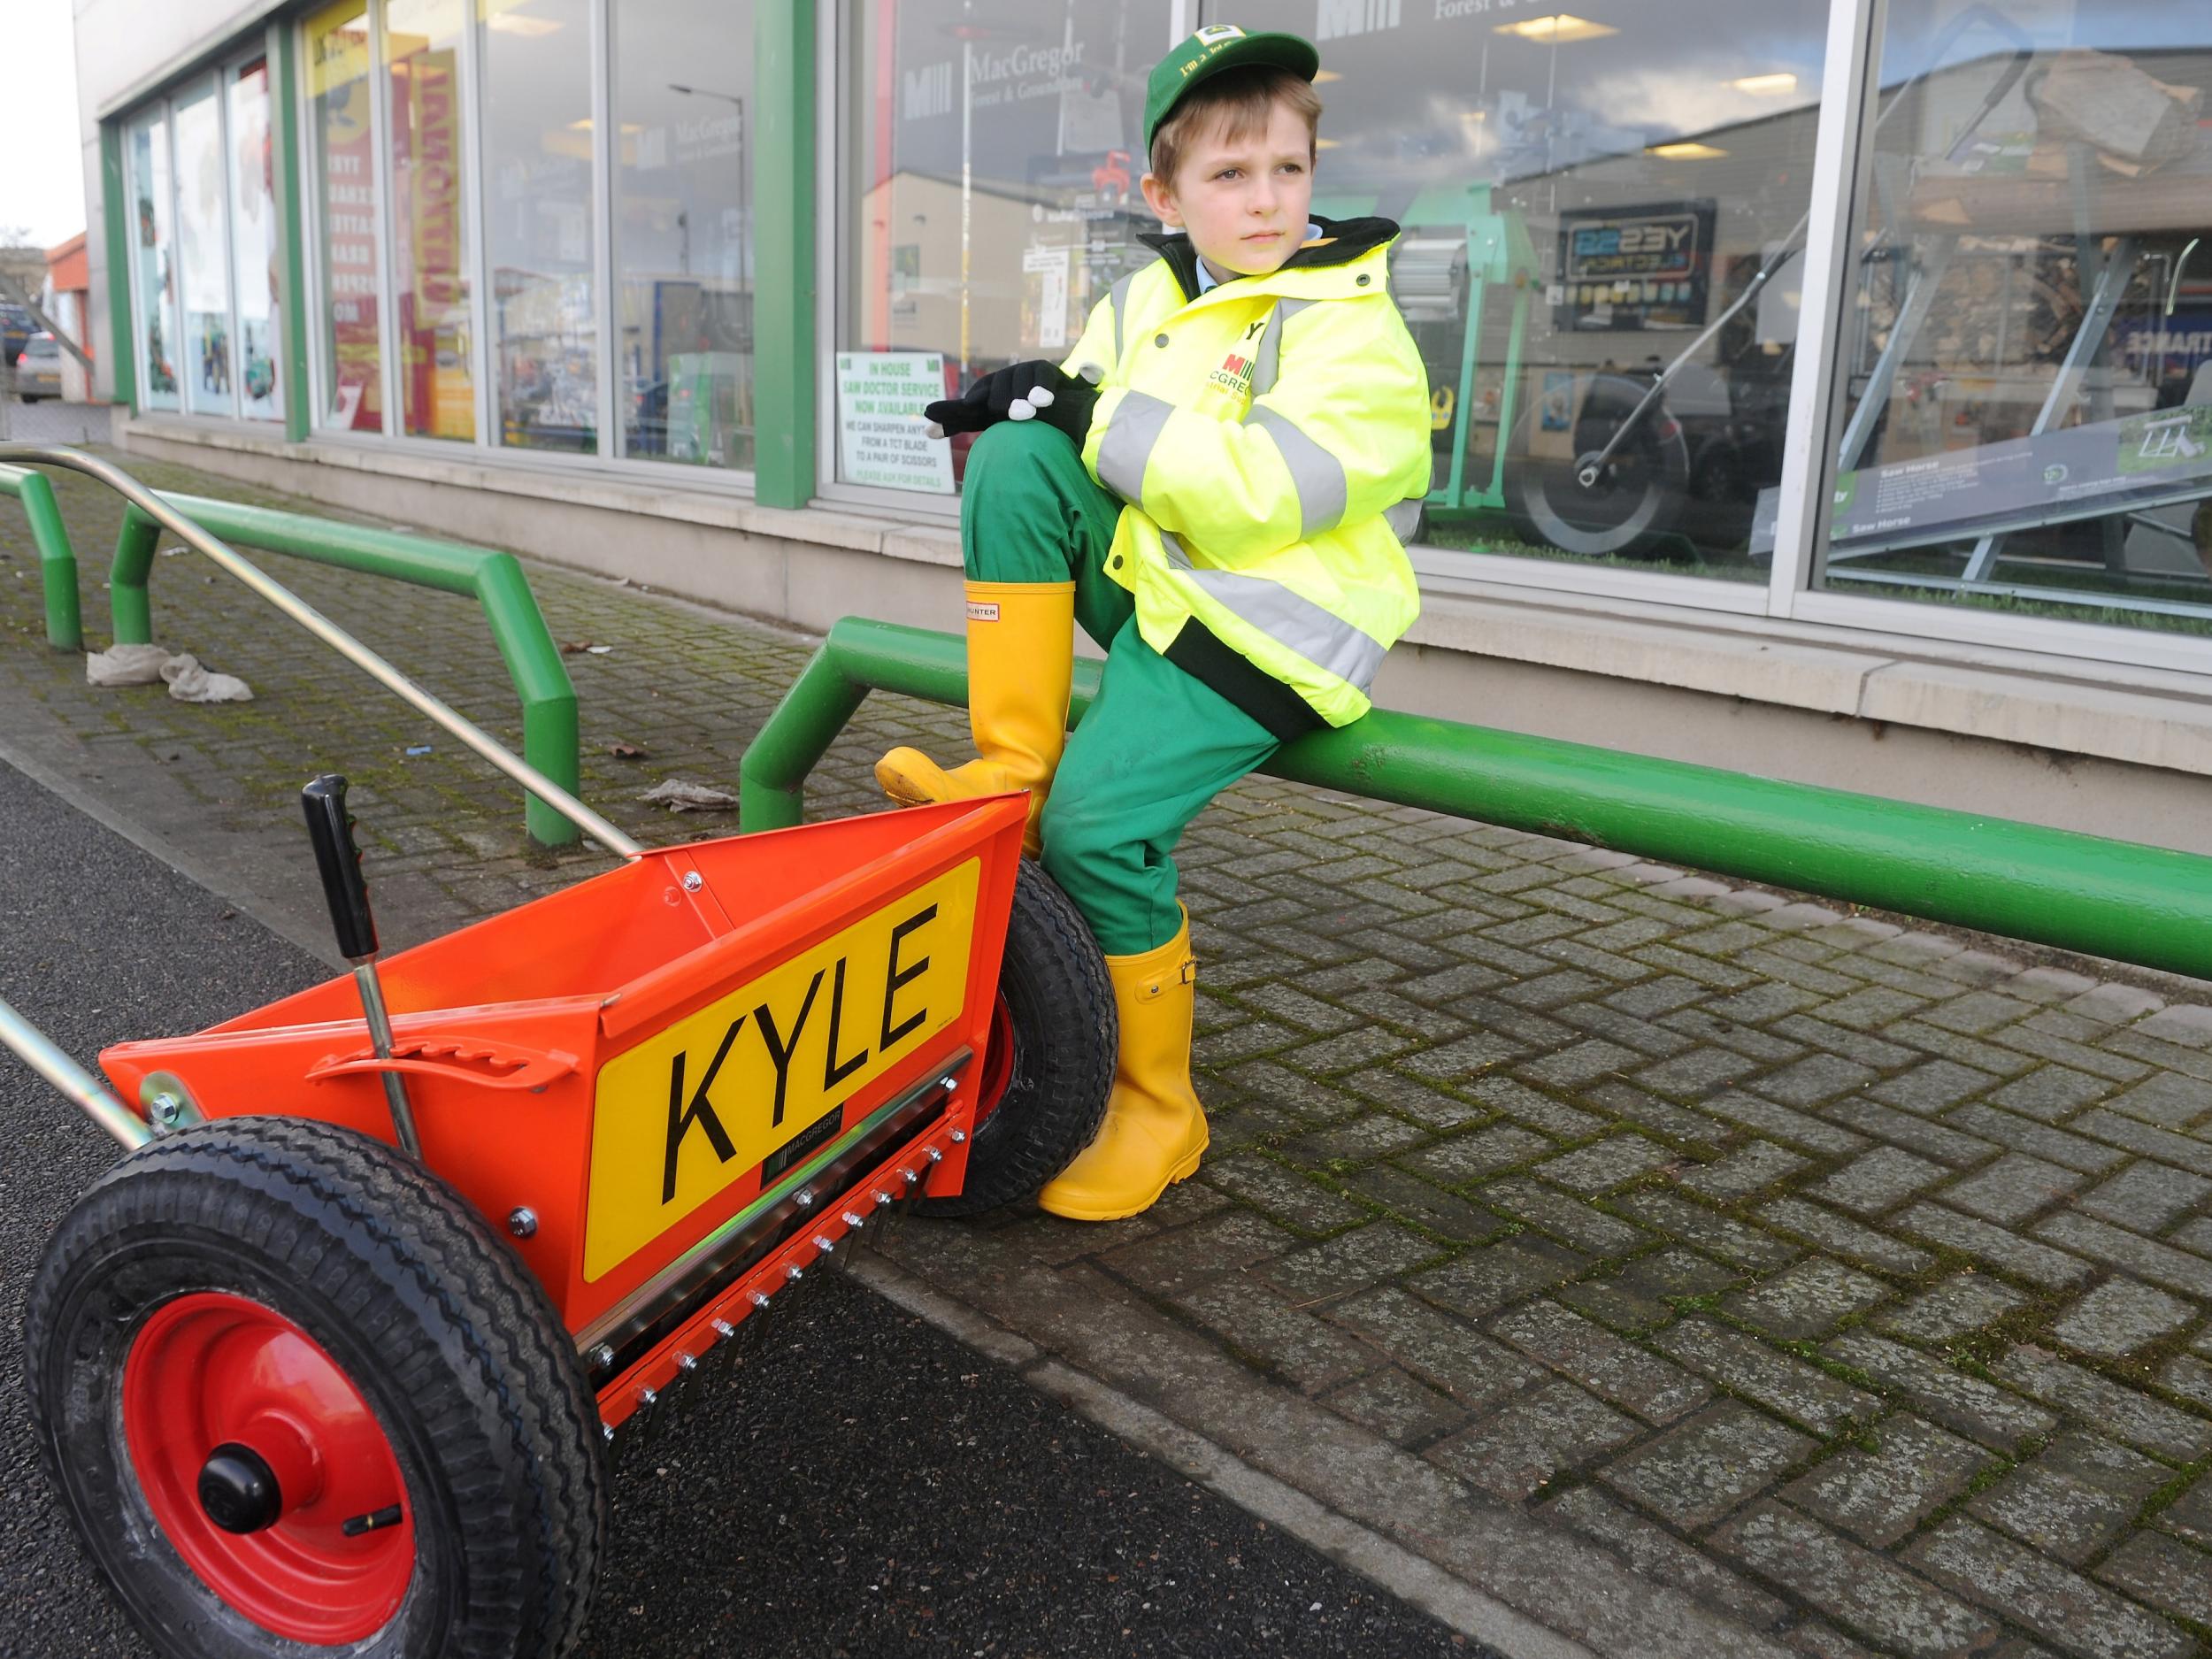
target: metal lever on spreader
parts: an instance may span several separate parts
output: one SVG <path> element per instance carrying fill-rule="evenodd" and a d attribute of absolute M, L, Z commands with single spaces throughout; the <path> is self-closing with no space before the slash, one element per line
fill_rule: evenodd
<path fill-rule="evenodd" d="M 379 943 L 346 801 L 348 781 L 342 774 L 326 773 L 316 777 L 302 789 L 302 804 L 340 951 L 349 960 L 363 1003 L 374 1054 L 384 1062 L 393 1057 L 392 1031 L 375 964 Z M 380 1072 L 398 1143 L 411 1156 L 420 1158 L 420 1144 L 411 1108 L 401 1074 L 388 1068 Z"/>

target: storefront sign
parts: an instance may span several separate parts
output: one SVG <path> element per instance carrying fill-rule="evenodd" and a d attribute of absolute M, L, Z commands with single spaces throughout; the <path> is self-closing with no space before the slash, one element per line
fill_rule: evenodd
<path fill-rule="evenodd" d="M 1561 212 L 1561 267 L 1564 292 L 1555 317 L 1558 327 L 1582 331 L 1696 327 L 1704 324 L 1716 215 L 1716 204 L 1708 200 L 1631 210 L 1573 210 Z"/>
<path fill-rule="evenodd" d="M 954 492 L 950 445 L 926 436 L 923 406 L 944 396 L 942 354 L 920 352 L 839 353 L 837 357 L 840 478 L 850 483 L 942 494 Z"/>

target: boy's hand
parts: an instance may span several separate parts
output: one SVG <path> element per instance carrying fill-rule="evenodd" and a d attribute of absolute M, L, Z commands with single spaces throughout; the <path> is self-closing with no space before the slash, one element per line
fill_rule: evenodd
<path fill-rule="evenodd" d="M 1071 378 L 1049 361 L 1032 359 L 980 377 L 958 398 L 936 401 L 925 407 L 930 438 L 941 438 L 964 432 L 979 432 L 1001 420 L 1041 419 L 1068 434 L 1079 449 L 1087 434 L 1090 411 L 1103 370 L 1094 364 L 1082 365 L 1079 375 Z"/>

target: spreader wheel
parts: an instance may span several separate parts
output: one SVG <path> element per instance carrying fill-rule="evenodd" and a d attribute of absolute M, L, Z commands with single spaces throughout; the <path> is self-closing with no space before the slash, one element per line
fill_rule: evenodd
<path fill-rule="evenodd" d="M 180 1659 L 266 1659 L 339 1648 L 352 1659 L 552 1659 L 571 1650 L 582 1628 L 607 1522 L 599 1421 L 563 1326 L 540 1287 L 483 1221 L 443 1183 L 380 1141 L 326 1124 L 245 1117 L 183 1131 L 129 1156 L 77 1203 L 49 1244 L 28 1296 L 25 1347 L 32 1419 L 43 1460 L 87 1552 L 157 1652 Z"/>
<path fill-rule="evenodd" d="M 1080 912 L 1034 861 L 1023 860 L 1018 872 L 990 1036 L 979 1064 L 979 1099 L 964 1189 L 956 1196 L 926 1200 L 918 1208 L 933 1216 L 966 1216 L 1031 1197 L 1072 1160 L 1097 1133 L 1111 1088 L 1118 1042 L 1118 1019 L 1102 956 Z"/>

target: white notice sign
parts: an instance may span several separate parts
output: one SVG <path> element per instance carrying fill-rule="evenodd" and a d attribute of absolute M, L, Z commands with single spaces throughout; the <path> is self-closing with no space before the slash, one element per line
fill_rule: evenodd
<path fill-rule="evenodd" d="M 1068 294 L 1070 251 L 1066 247 L 1032 247 L 1024 251 L 1023 266 L 1025 273 L 1041 278 L 1036 302 L 1036 328 L 1039 347 L 1049 350 L 1064 350 L 1068 345 Z"/>
<path fill-rule="evenodd" d="M 917 352 L 851 353 L 837 354 L 840 478 L 846 482 L 949 495 L 955 488 L 949 444 L 926 437 L 923 406 L 944 396 L 942 354 Z"/>

